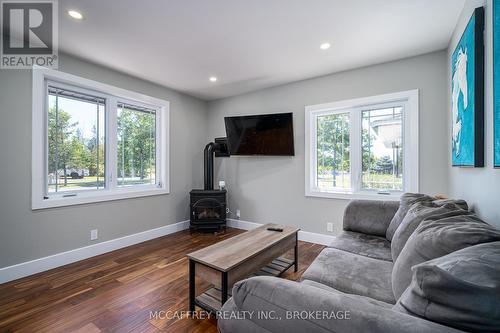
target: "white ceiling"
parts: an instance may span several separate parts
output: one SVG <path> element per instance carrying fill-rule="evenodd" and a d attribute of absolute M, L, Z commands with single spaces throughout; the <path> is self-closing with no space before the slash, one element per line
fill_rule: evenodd
<path fill-rule="evenodd" d="M 446 48 L 465 0 L 167 0 L 105 0 L 59 0 L 59 25 L 60 47 L 62 51 L 165 86 L 208 100 L 225 97 L 284 83 L 373 64 L 390 61 Z M 82 12 L 85 20 L 77 21 L 66 15 L 67 9 L 76 9 Z M 322 42 L 331 42 L 331 48 L 325 51 L 318 49 Z M 213 75 L 219 77 L 216 83 L 209 82 L 208 78 Z"/>

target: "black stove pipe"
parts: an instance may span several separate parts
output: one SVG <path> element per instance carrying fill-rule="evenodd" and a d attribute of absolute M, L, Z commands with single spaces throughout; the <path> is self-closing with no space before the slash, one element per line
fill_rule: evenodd
<path fill-rule="evenodd" d="M 211 142 L 206 145 L 206 146 L 204 150 L 204 189 L 207 190 L 213 190 L 214 188 L 214 154 L 216 146 L 215 142 Z"/>

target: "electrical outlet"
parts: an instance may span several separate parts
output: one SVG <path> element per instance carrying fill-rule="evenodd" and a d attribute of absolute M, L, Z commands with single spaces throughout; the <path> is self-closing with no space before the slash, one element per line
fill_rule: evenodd
<path fill-rule="evenodd" d="M 327 223 L 327 232 L 333 232 L 334 230 L 334 228 L 333 223 Z"/>
<path fill-rule="evenodd" d="M 92 229 L 90 232 L 90 240 L 97 240 L 98 238 L 98 229 Z"/>
<path fill-rule="evenodd" d="M 239 220 L 241 216 L 241 214 L 240 209 L 237 209 L 236 212 L 236 216 Z"/>
<path fill-rule="evenodd" d="M 226 214 L 229 214 L 230 213 L 230 209 L 228 208 L 226 208 Z"/>

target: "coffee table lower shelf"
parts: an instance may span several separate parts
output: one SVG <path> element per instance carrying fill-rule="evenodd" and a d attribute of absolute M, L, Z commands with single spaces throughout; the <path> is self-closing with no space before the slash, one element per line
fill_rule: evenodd
<path fill-rule="evenodd" d="M 206 291 L 195 298 L 195 304 L 200 307 L 206 310 L 211 312 L 215 312 L 220 311 L 221 307 L 221 290 L 217 288 L 213 287 Z M 294 265 L 294 261 L 283 257 L 280 257 L 275 259 L 270 263 L 262 268 L 257 272 L 250 276 L 279 276 L 285 272 L 288 269 Z M 231 290 L 228 290 L 228 296 L 231 297 L 232 295 Z"/>

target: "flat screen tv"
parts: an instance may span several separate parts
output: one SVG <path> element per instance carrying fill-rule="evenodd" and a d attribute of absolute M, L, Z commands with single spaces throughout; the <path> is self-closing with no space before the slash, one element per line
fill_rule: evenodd
<path fill-rule="evenodd" d="M 294 156 L 293 119 L 293 113 L 280 113 L 278 114 L 270 114 L 230 117 L 224 117 L 229 150 L 231 155 L 267 155 L 290 156 Z"/>

